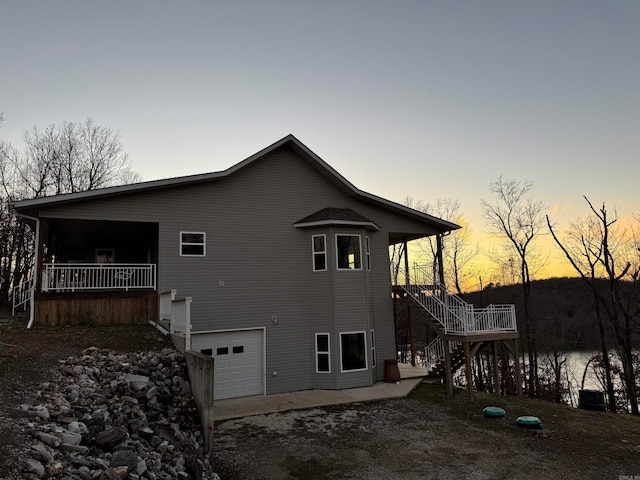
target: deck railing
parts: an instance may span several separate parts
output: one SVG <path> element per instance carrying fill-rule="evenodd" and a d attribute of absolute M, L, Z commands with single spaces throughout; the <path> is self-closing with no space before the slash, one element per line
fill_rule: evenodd
<path fill-rule="evenodd" d="M 42 290 L 46 292 L 76 292 L 94 290 L 119 290 L 142 289 L 156 289 L 156 264 L 54 264 L 43 264 L 42 279 Z"/>

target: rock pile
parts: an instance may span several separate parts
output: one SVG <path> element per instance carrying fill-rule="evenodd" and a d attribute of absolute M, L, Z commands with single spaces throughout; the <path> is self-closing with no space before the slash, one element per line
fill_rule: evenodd
<path fill-rule="evenodd" d="M 182 355 L 169 348 L 154 352 L 120 354 L 91 347 L 79 357 L 70 357 L 59 364 L 55 381 L 44 383 L 34 395 L 34 404 L 22 404 L 15 420 L 16 426 L 33 437 L 32 448 L 22 453 L 16 478 L 46 478 L 76 480 L 151 480 L 188 479 L 207 480 L 217 478 L 202 448 L 204 442 L 196 409 L 186 377 L 186 366 Z"/>

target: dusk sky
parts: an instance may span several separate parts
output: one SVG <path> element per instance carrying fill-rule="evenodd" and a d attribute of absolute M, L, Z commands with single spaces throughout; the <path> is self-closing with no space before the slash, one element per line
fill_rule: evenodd
<path fill-rule="evenodd" d="M 149 1 L 58 1 L 0 0 L 0 110 L 4 115 L 0 136 L 20 149 L 26 129 L 92 118 L 96 123 L 118 130 L 134 167 L 145 180 L 222 170 L 291 133 L 359 188 L 400 203 L 406 195 L 425 201 L 450 197 L 459 199 L 468 222 L 479 237 L 484 230 L 479 199 L 490 199 L 488 184 L 498 177 L 533 181 L 535 197 L 544 201 L 561 228 L 588 212 L 582 194 L 598 204 L 603 201 L 626 217 L 640 210 L 640 1 L 329 1 L 179 2 Z"/>

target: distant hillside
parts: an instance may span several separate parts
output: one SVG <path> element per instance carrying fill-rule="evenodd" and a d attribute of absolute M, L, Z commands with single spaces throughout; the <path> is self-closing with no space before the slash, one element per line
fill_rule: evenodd
<path fill-rule="evenodd" d="M 558 349 L 562 350 L 575 349 L 597 349 L 600 345 L 592 292 L 583 280 L 578 278 L 555 278 L 532 282 L 531 309 L 532 321 L 536 323 L 538 347 L 540 351 Z M 477 307 L 483 307 L 492 304 L 512 303 L 516 305 L 516 312 L 521 335 L 524 335 L 521 285 L 485 288 L 482 292 L 475 292 L 463 295 L 465 300 Z M 615 338 L 609 320 L 605 318 L 608 343 L 614 346 Z M 608 285 L 606 281 L 599 281 L 599 287 L 605 291 Z M 635 341 L 640 349 L 640 332 L 636 331 Z"/>

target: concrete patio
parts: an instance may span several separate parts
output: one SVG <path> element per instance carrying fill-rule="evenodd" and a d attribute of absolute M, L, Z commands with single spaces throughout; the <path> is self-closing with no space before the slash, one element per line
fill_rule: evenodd
<path fill-rule="evenodd" d="M 363 402 L 395 398 L 405 398 L 418 385 L 427 374 L 427 369 L 423 367 L 414 367 L 409 364 L 398 364 L 401 380 L 397 383 L 378 382 L 372 386 L 341 390 L 310 390 L 270 395 L 264 395 L 217 400 L 214 404 L 214 420 L 218 421 L 249 416 L 332 405 Z"/>

